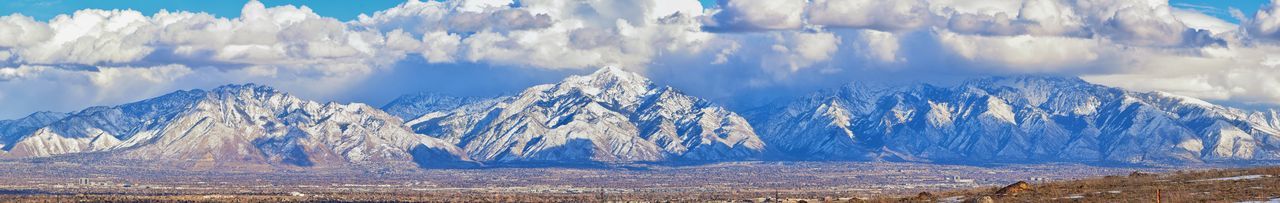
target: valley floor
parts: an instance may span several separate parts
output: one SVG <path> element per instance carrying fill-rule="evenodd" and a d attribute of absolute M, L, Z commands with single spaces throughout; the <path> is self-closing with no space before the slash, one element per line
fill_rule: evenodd
<path fill-rule="evenodd" d="M 999 194 L 1002 187 L 991 187 L 930 193 L 897 198 L 887 198 L 876 200 L 883 202 L 906 201 L 925 201 L 956 202 L 989 198 L 996 202 L 1260 202 L 1271 203 L 1280 201 L 1280 167 L 1273 166 L 1241 169 L 1222 169 L 1187 171 L 1177 171 L 1157 174 L 1145 173 L 1099 177 L 1069 181 L 1062 181 L 1040 184 L 1030 183 L 1030 190 L 1015 193 Z"/>
<path fill-rule="evenodd" d="M 100 167 L 64 162 L 29 163 L 23 162 L 0 162 L 0 199 L 24 201 L 80 201 L 84 200 L 151 201 L 161 200 L 231 202 L 254 201 L 388 201 L 507 202 L 622 201 L 709 201 L 713 200 L 736 201 L 778 196 L 789 199 L 871 200 L 897 201 L 923 191 L 934 192 L 936 200 L 956 200 L 981 196 L 991 188 L 1025 180 L 1038 188 L 1033 192 L 1007 198 L 1018 201 L 1069 200 L 1091 200 L 1096 197 L 1119 198 L 1101 200 L 1143 201 L 1146 193 L 1162 187 L 1171 198 L 1186 200 L 1212 200 L 1200 196 L 1246 200 L 1280 197 L 1280 169 L 1259 169 L 1235 172 L 1214 171 L 1221 176 L 1174 172 L 1181 170 L 1205 170 L 1205 167 L 1153 168 L 1100 167 L 1076 164 L 1055 164 L 975 166 L 904 163 L 826 162 L 740 162 L 693 166 L 646 166 L 611 168 L 514 168 L 351 171 L 339 170 L 313 171 L 243 172 L 167 170 L 138 167 Z M 1211 192 L 1201 196 L 1199 190 L 1177 189 L 1179 185 L 1198 188 L 1204 184 L 1220 186 L 1234 196 Z M 1134 171 L 1175 174 L 1137 178 L 1122 178 Z M 1266 174 L 1260 178 L 1245 177 L 1240 180 L 1217 180 L 1212 178 Z M 1084 179 L 1115 175 L 1118 179 Z M 1270 181 L 1269 183 L 1247 184 L 1257 181 Z"/>

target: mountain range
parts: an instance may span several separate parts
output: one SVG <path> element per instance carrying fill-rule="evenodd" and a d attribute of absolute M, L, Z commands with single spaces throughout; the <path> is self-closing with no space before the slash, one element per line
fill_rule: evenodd
<path fill-rule="evenodd" d="M 25 118 L 0 124 L 3 130 L 0 157 L 11 158 L 92 155 L 96 158 L 119 160 L 138 160 L 188 168 L 281 168 L 311 167 L 318 168 L 369 165 L 443 166 L 474 164 L 461 149 L 436 138 L 415 134 L 402 124 L 401 120 L 376 108 L 361 104 L 321 103 L 303 100 L 265 86 L 249 84 L 224 86 L 209 91 L 197 90 L 175 92 L 155 98 L 113 107 L 94 107 L 68 114 L 52 113 L 37 113 Z"/>
<path fill-rule="evenodd" d="M 572 76 L 557 83 L 534 86 L 514 94 L 492 97 L 458 97 L 429 93 L 405 95 L 378 109 L 364 104 L 323 103 L 301 99 L 259 84 L 229 85 L 209 90 L 186 90 L 124 105 L 94 107 L 70 113 L 39 112 L 20 119 L 0 121 L 0 159 L 35 159 L 51 157 L 90 157 L 94 160 L 134 161 L 186 168 L 299 169 L 355 167 L 460 167 L 525 165 L 693 164 L 728 161 L 773 160 L 902 161 L 975 164 L 1061 162 L 1148 164 L 1178 164 L 1280 160 L 1280 112 L 1243 110 L 1161 92 L 1138 92 L 1088 83 L 1077 78 L 1029 76 L 979 78 L 951 86 L 854 83 L 738 113 L 670 87 L 656 84 L 641 75 L 614 68 L 604 68 L 588 75 Z"/>
<path fill-rule="evenodd" d="M 857 83 L 813 94 L 789 103 L 753 110 L 752 122 L 770 146 L 797 159 L 842 160 L 888 160 L 965 163 L 1083 162 L 1138 163 L 1199 163 L 1216 161 L 1271 160 L 1280 159 L 1280 120 L 1277 111 L 1250 111 L 1215 105 L 1198 99 L 1159 92 L 1136 92 L 1093 84 L 1077 78 L 1020 76 L 1016 77 L 992 77 L 968 81 L 956 86 L 942 87 L 926 84 L 891 86 Z"/>

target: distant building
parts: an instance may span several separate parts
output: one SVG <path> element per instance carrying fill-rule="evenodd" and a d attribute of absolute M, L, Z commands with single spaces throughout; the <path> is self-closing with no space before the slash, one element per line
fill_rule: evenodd
<path fill-rule="evenodd" d="M 953 177 L 949 177 L 948 180 L 954 183 L 965 183 L 969 184 L 977 182 L 973 179 L 968 179 L 962 178 L 958 176 L 951 176 Z"/>
<path fill-rule="evenodd" d="M 132 183 L 125 181 L 120 185 L 116 185 L 115 181 L 109 178 L 104 178 L 101 177 L 97 178 L 81 178 L 77 179 L 76 183 L 81 186 L 114 186 L 131 187 Z"/>

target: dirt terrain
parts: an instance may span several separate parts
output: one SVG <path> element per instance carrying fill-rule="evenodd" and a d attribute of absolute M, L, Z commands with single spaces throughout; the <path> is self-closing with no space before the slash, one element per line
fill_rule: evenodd
<path fill-rule="evenodd" d="M 1161 202 L 1240 202 L 1247 201 L 1280 202 L 1280 167 L 1260 167 L 1245 169 L 1222 169 L 1199 171 L 1177 171 L 1166 173 L 1133 172 L 1127 175 L 1118 175 L 1078 180 L 1025 185 L 1025 189 L 1016 184 L 1003 187 L 993 187 L 963 190 L 923 192 L 914 196 L 878 199 L 878 202 L 913 201 L 934 201 L 949 202 L 964 201 L 977 202 L 987 199 L 997 202 L 1157 202 L 1157 198 Z"/>
<path fill-rule="evenodd" d="M 781 199 L 788 202 L 956 202 L 987 199 L 997 202 L 1153 202 L 1158 189 L 1164 202 L 1227 202 L 1280 199 L 1280 167 L 1224 170 L 1201 167 L 1104 167 L 1074 164 L 1053 164 L 973 166 L 906 163 L 822 162 L 749 162 L 692 166 L 658 166 L 615 168 L 506 168 L 363 171 L 279 171 L 275 172 L 181 171 L 127 167 L 92 167 L 77 164 L 52 162 L 40 163 L 0 162 L 0 202 L 71 202 L 92 201 L 135 202 L 282 202 L 349 201 L 475 202 L 599 202 L 604 201 L 757 202 Z M 1019 181 L 1026 183 L 1004 188 Z"/>

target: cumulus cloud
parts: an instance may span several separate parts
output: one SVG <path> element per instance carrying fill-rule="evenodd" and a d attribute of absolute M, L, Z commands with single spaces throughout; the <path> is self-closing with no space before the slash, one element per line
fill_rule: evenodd
<path fill-rule="evenodd" d="M 1260 9 L 1251 19 L 1247 19 L 1245 22 L 1248 33 L 1256 37 L 1270 39 L 1280 39 L 1280 0 L 1272 0 L 1269 4 Z"/>
<path fill-rule="evenodd" d="M 69 106 L 83 107 L 88 105 L 107 104 L 116 104 L 142 98 L 147 94 L 160 94 L 171 89 L 158 87 L 171 85 L 178 80 L 192 76 L 194 72 L 186 67 L 178 66 L 170 66 L 139 68 L 131 67 L 103 67 L 93 71 L 85 71 L 69 70 L 45 66 L 24 65 L 17 67 L 0 68 L 0 88 L 5 90 L 0 97 L 0 101 L 11 107 L 27 107 L 39 105 L 63 108 Z"/>
<path fill-rule="evenodd" d="M 130 10 L 82 10 L 43 22 L 18 14 L 0 17 L 0 66 L 6 79 L 0 82 L 24 87 L 57 74 L 58 80 L 77 81 L 91 80 L 87 75 L 124 74 L 144 74 L 125 70 L 160 70 L 155 68 L 176 66 L 197 70 L 189 75 L 221 75 L 219 84 L 254 81 L 296 88 L 289 91 L 315 95 L 322 99 L 342 91 L 331 87 L 357 82 L 362 78 L 390 68 L 407 57 L 421 57 L 426 63 L 451 63 L 466 62 L 554 69 L 576 69 L 615 65 L 640 70 L 654 58 L 664 54 L 689 54 L 721 52 L 708 44 L 728 45 L 733 43 L 715 42 L 713 34 L 701 32 L 697 18 L 703 15 L 701 5 L 694 0 L 675 4 L 661 3 L 666 1 L 526 1 L 516 5 L 513 1 L 490 0 L 426 1 L 410 0 L 400 5 L 346 22 L 316 14 L 310 8 L 294 6 L 267 7 L 256 1 L 246 2 L 238 18 L 224 18 L 208 14 L 182 11 L 145 14 Z M 174 83 L 170 85 L 151 85 L 168 91 L 185 87 L 201 87 L 191 80 L 155 81 L 151 83 Z M 19 108 L 70 110 L 90 104 L 110 103 L 111 99 L 84 99 L 82 105 Z M 127 80 L 127 77 L 97 77 L 99 82 L 81 83 L 102 89 L 125 88 L 109 85 L 111 80 Z M 17 91 L 0 91 L 4 98 L 20 98 Z M 310 81 L 324 86 L 291 84 L 287 81 Z M 55 98 L 25 97 L 36 101 Z"/>
<path fill-rule="evenodd" d="M 244 4 L 240 17 L 228 18 L 197 12 L 177 11 L 146 14 L 128 10 L 83 10 L 42 21 L 18 14 L 0 17 L 0 103 L 18 106 L 0 114 L 12 116 L 34 110 L 73 110 L 89 105 L 119 103 L 183 88 L 202 88 L 234 82 L 261 82 L 318 99 L 341 97 L 343 88 L 401 67 L 407 61 L 422 62 L 406 68 L 453 64 L 477 64 L 563 72 L 613 65 L 643 72 L 693 72 L 717 70 L 723 79 L 706 81 L 705 75 L 678 74 L 711 84 L 685 88 L 712 87 L 750 93 L 766 86 L 822 81 L 846 81 L 851 77 L 880 74 L 937 77 L 938 71 L 961 76 L 1033 73 L 1086 76 L 1092 81 L 1134 89 L 1172 92 L 1210 99 L 1280 104 L 1280 87 L 1276 71 L 1280 52 L 1280 7 L 1274 2 L 1235 25 L 1196 11 L 1173 8 L 1163 0 L 1001 0 L 991 1 L 935 0 L 874 1 L 868 0 L 718 0 L 715 7 L 705 8 L 696 0 L 573 1 L 554 0 L 461 0 L 439 1 L 410 0 L 397 6 L 345 21 L 318 15 L 307 7 L 289 6 L 267 7 L 255 0 Z M 144 94 L 126 93 L 133 88 Z"/>
<path fill-rule="evenodd" d="M 1167 53 L 1171 50 L 1136 50 L 1128 52 L 1125 63 L 1126 68 L 1115 73 L 1101 74 L 1085 74 L 1087 80 L 1138 90 L 1161 91 L 1213 100 L 1224 100 L 1243 103 L 1273 104 L 1280 100 L 1280 76 L 1280 69 L 1269 63 L 1280 55 L 1274 54 L 1280 52 L 1280 46 L 1273 44 L 1248 47 L 1243 46 L 1231 48 L 1209 47 L 1195 50 L 1198 54 L 1193 55 L 1176 53 Z"/>
<path fill-rule="evenodd" d="M 5 47 L 28 46 L 38 42 L 47 40 L 51 36 L 52 30 L 46 25 L 35 21 L 30 17 L 14 14 L 12 15 L 0 17 L 0 47 Z"/>
<path fill-rule="evenodd" d="M 1186 26 L 1194 29 L 1205 30 L 1215 34 L 1219 34 L 1231 32 L 1237 30 L 1238 25 L 1226 21 L 1206 14 L 1198 11 L 1181 9 L 1174 8 L 1173 12 L 1179 21 L 1183 22 Z"/>
<path fill-rule="evenodd" d="M 1011 37 L 997 36 L 965 35 L 944 31 L 939 31 L 935 34 L 942 47 L 965 59 L 990 66 L 1005 67 L 1011 69 L 1033 70 L 1029 72 L 1042 72 L 1039 70 L 1053 70 L 1057 68 L 1076 66 L 1099 59 L 1102 50 L 1098 47 L 1099 40 L 1064 37 L 1036 37 L 1028 35 L 1010 36 Z"/>
<path fill-rule="evenodd" d="M 776 43 L 769 48 L 774 53 L 765 58 L 762 65 L 766 67 L 778 67 L 792 72 L 797 71 L 803 68 L 811 67 L 813 64 L 830 60 L 835 52 L 839 49 L 841 39 L 837 36 L 831 33 L 819 32 L 813 33 L 796 33 L 778 34 L 773 37 Z"/>
<path fill-rule="evenodd" d="M 1243 22 L 1243 28 L 1192 10 L 1179 10 L 1160 0 L 1074 0 L 984 1 L 806 1 L 803 10 L 785 9 L 759 11 L 759 15 L 742 11 L 765 5 L 761 2 L 728 0 L 719 2 L 725 8 L 708 21 L 708 25 L 715 29 L 738 27 L 737 31 L 760 32 L 805 32 L 815 27 L 830 29 L 859 29 L 855 32 L 836 32 L 852 49 L 848 52 L 834 51 L 837 59 L 853 53 L 869 61 L 887 62 L 908 61 L 891 67 L 908 67 L 899 71 L 934 71 L 940 63 L 962 73 L 988 74 L 1046 73 L 1086 75 L 1102 83 L 1143 90 L 1166 91 L 1213 99 L 1274 103 L 1280 100 L 1280 90 L 1269 87 L 1275 77 L 1274 64 L 1280 64 L 1259 55 L 1268 51 L 1272 43 L 1236 38 L 1240 33 L 1264 40 L 1275 38 L 1280 22 L 1275 1 Z M 791 57 L 792 65 L 854 66 L 868 64 L 864 62 L 815 63 L 811 58 L 798 57 L 793 53 L 775 51 L 766 55 L 766 59 Z M 787 14 L 802 14 L 799 19 L 782 17 Z M 770 15 L 769 20 L 749 20 Z M 782 46 L 776 46 L 775 50 L 789 50 Z M 1177 81 L 1188 81 L 1182 84 L 1169 84 Z M 762 63 L 766 67 L 778 64 Z M 789 68 L 794 71 L 806 68 Z M 924 60 L 912 60 L 915 56 Z"/>
<path fill-rule="evenodd" d="M 1022 35 L 1087 37 L 1091 35 L 1086 27 L 1086 23 L 1067 2 L 1051 0 L 1032 0 L 1022 2 L 1014 7 L 992 7 L 970 6 L 978 8 L 956 9 L 946 9 L 951 11 L 946 27 L 955 32 L 988 35 Z"/>
<path fill-rule="evenodd" d="M 659 1 L 602 1 L 580 2 L 554 1 L 523 1 L 519 7 L 501 1 L 476 3 L 471 1 L 428 2 L 410 1 L 397 7 L 375 13 L 371 16 L 362 16 L 353 22 L 354 26 L 390 32 L 400 30 L 409 36 L 415 36 L 424 43 L 421 54 L 429 61 L 435 63 L 465 61 L 551 68 L 584 68 L 611 65 L 630 67 L 642 67 L 661 52 L 700 52 L 711 38 L 709 33 L 702 33 L 695 18 L 702 15 L 702 6 L 693 0 L 687 2 L 664 4 Z"/>
<path fill-rule="evenodd" d="M 707 25 L 707 29 L 714 30 L 734 31 L 741 30 L 766 30 L 795 29 L 800 28 L 803 24 L 802 16 L 807 4 L 806 0 L 718 0 L 721 9 L 709 19 L 704 21 Z"/>
<path fill-rule="evenodd" d="M 814 24 L 837 27 L 868 28 L 883 30 L 899 30 L 915 28 L 931 23 L 937 18 L 929 9 L 927 3 L 923 0 L 906 0 L 890 1 L 868 0 L 813 0 L 807 8 L 807 14 L 808 22 Z"/>
<path fill-rule="evenodd" d="M 240 18 L 231 19 L 219 18 L 203 13 L 177 12 L 162 12 L 149 16 L 130 10 L 81 10 L 69 15 L 59 15 L 47 23 L 31 22 L 27 16 L 5 16 L 5 24 L 0 24 L 0 31 L 19 33 L 13 40 L 4 39 L 1 45 L 12 53 L 8 61 L 14 64 L 77 65 L 162 65 L 166 63 L 196 66 L 213 64 L 278 65 L 307 65 L 330 64 L 355 65 L 369 64 L 380 49 L 375 48 L 385 41 L 382 33 L 352 30 L 343 22 L 317 15 L 307 8 L 287 6 L 266 8 L 259 2 L 251 1 L 243 9 Z M 30 36 L 44 35 L 49 37 Z"/>
<path fill-rule="evenodd" d="M 906 59 L 900 56 L 898 52 L 901 49 L 900 40 L 894 33 L 872 30 L 860 30 L 854 41 L 859 43 L 854 47 L 865 58 L 874 60 L 879 62 L 888 63 L 904 62 Z"/>

